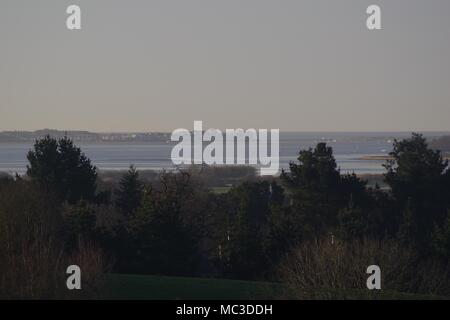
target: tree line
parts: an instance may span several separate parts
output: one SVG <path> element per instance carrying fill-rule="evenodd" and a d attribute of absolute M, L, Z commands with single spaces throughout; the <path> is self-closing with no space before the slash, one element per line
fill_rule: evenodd
<path fill-rule="evenodd" d="M 354 174 L 341 174 L 330 146 L 320 142 L 316 147 L 300 151 L 297 159 L 279 177 L 243 181 L 224 193 L 216 193 L 189 170 L 162 171 L 152 183 L 145 182 L 133 166 L 122 176 L 116 187 L 100 188 L 97 169 L 79 148 L 67 137 L 56 139 L 48 136 L 37 141 L 27 156 L 29 163 L 26 177 L 4 177 L 0 180 L 0 253 L 6 257 L 0 265 L 4 275 L 18 273 L 34 264 L 48 273 L 56 266 L 49 262 L 42 264 L 43 252 L 47 252 L 48 259 L 63 256 L 70 260 L 83 258 L 86 266 L 97 265 L 100 272 L 109 271 L 123 273 L 217 277 L 257 280 L 280 280 L 279 270 L 286 267 L 288 257 L 299 248 L 323 242 L 343 245 L 370 240 L 397 246 L 413 253 L 413 269 L 431 261 L 446 271 L 450 260 L 450 174 L 447 162 L 439 152 L 431 149 L 422 135 L 413 133 L 410 138 L 394 142 L 390 160 L 386 161 L 384 180 L 390 189 L 367 186 L 367 182 Z M 444 286 L 439 293 L 449 293 L 450 274 L 441 274 Z M 19 262 L 18 255 L 29 255 L 30 262 Z M 9 290 L 17 291 L 20 286 L 9 283 Z M 407 290 L 420 291 L 419 286 L 408 285 Z M 0 279 L 7 286 L 9 276 Z M 27 284 L 26 278 L 16 283 Z M 328 254 L 326 250 L 316 250 Z"/>

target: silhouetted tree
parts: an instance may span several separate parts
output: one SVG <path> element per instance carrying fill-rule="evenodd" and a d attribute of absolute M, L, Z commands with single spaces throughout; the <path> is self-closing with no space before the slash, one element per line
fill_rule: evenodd
<path fill-rule="evenodd" d="M 245 182 L 231 189 L 222 199 L 223 206 L 222 211 L 215 215 L 221 222 L 216 224 L 215 236 L 217 243 L 217 257 L 216 261 L 225 275 L 240 278 L 260 278 L 267 274 L 274 265 L 278 263 L 279 257 L 289 249 L 288 241 L 284 242 L 280 236 L 284 232 L 284 239 L 292 234 L 286 232 L 288 228 L 284 225 L 289 220 L 285 218 L 283 189 L 274 182 L 265 181 L 257 182 Z"/>
<path fill-rule="evenodd" d="M 347 207 L 339 211 L 338 217 L 339 223 L 338 232 L 338 236 L 342 239 L 346 240 L 353 239 L 362 239 L 366 235 L 368 230 L 367 223 L 367 218 L 362 209 L 354 205 L 353 198 L 351 198 Z"/>
<path fill-rule="evenodd" d="M 175 173 L 162 172 L 156 186 L 145 190 L 141 203 L 135 214 L 127 221 L 129 238 L 126 242 L 130 244 L 127 249 L 130 260 L 126 261 L 128 265 L 128 270 L 133 272 L 174 275 L 192 275 L 195 269 L 197 254 L 197 238 L 195 226 L 185 219 L 185 205 L 192 196 L 192 192 L 189 174 L 185 172 Z"/>
<path fill-rule="evenodd" d="M 444 160 L 440 151 L 429 148 L 425 138 L 420 134 L 413 133 L 411 138 L 394 142 L 393 150 L 389 155 L 393 158 L 388 160 L 385 166 L 387 170 L 385 178 L 397 203 L 398 210 L 403 213 L 403 224 L 400 228 L 402 238 L 408 237 L 415 237 L 409 241 L 416 242 L 423 247 L 429 247 L 431 234 L 435 224 L 442 224 L 445 219 L 450 202 L 450 173 L 447 169 L 448 161 Z"/>
<path fill-rule="evenodd" d="M 298 163 L 291 162 L 289 166 L 289 172 L 282 171 L 281 178 L 288 190 L 292 199 L 292 208 L 299 216 L 299 220 L 304 226 L 304 231 L 315 237 L 333 227 L 337 224 L 337 215 L 340 209 L 345 208 L 352 195 L 355 203 L 358 203 L 360 198 L 365 195 L 365 189 L 366 183 L 354 175 L 347 175 L 341 176 L 334 158 L 332 148 L 323 143 L 319 143 L 314 149 L 303 150 L 299 152 Z"/>
<path fill-rule="evenodd" d="M 72 204 L 77 202 L 82 199 L 90 201 L 95 200 L 96 192 L 96 185 L 97 173 L 96 169 L 91 162 L 80 149 L 73 144 L 73 141 L 66 137 L 57 140 L 49 136 L 36 141 L 33 149 L 29 151 L 27 157 L 29 164 L 27 167 L 27 175 L 33 180 L 37 182 L 40 186 L 57 194 L 62 201 L 67 201 Z"/>
<path fill-rule="evenodd" d="M 140 181 L 138 172 L 134 166 L 130 166 L 128 171 L 122 178 L 119 183 L 119 188 L 116 193 L 116 199 L 115 204 L 119 211 L 124 215 L 132 215 L 141 204 L 144 188 L 142 181 Z"/>
<path fill-rule="evenodd" d="M 80 243 L 84 241 L 93 241 L 95 237 L 96 219 L 97 219 L 96 215 L 95 206 L 91 205 L 84 200 L 80 200 L 79 202 L 73 205 L 69 205 L 64 208 L 63 212 L 63 216 L 65 224 L 65 229 L 64 231 L 67 242 L 68 247 L 74 247 Z"/>

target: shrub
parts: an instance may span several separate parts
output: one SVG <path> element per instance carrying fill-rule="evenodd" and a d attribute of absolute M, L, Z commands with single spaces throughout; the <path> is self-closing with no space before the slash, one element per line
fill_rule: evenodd
<path fill-rule="evenodd" d="M 47 193 L 33 183 L 19 179 L 14 180 L 10 179 L 0 181 L 0 298 L 15 299 L 27 299 L 82 298 L 95 295 L 94 289 L 99 285 L 98 280 L 106 265 L 104 255 L 93 246 L 81 245 L 68 249 L 62 232 L 65 228 L 64 221 L 61 216 L 61 209 L 56 203 L 53 196 Z M 72 264 L 80 265 L 82 272 L 82 282 L 84 289 L 76 292 L 67 290 L 66 285 L 66 267 Z"/>
<path fill-rule="evenodd" d="M 313 242 L 305 242 L 287 256 L 280 268 L 280 274 L 288 289 L 289 294 L 299 299 L 311 299 L 315 298 L 328 299 L 357 298 L 373 298 L 382 297 L 383 292 L 402 292 L 436 294 L 444 295 L 450 293 L 450 274 L 446 265 L 437 261 L 431 260 L 426 261 L 418 260 L 416 253 L 411 249 L 403 247 L 397 242 L 389 240 L 381 241 L 369 240 L 338 242 L 332 244 L 330 239 Z M 369 265 L 378 265 L 381 269 L 382 291 L 369 291 L 366 286 L 367 277 L 366 270 Z"/>

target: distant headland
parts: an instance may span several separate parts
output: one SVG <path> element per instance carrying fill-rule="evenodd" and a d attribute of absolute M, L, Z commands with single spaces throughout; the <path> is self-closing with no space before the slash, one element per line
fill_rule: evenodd
<path fill-rule="evenodd" d="M 165 142 L 170 141 L 170 133 L 156 132 L 128 132 L 122 133 L 118 132 L 100 133 L 76 130 L 74 131 L 67 131 L 51 129 L 42 129 L 44 130 L 28 131 L 6 131 L 0 132 L 0 142 L 32 142 L 47 135 L 58 138 L 66 136 L 77 142 Z"/>

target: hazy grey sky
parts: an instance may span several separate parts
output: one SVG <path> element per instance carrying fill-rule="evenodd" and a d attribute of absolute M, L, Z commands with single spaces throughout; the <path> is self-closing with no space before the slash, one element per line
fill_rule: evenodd
<path fill-rule="evenodd" d="M 450 130 L 450 0 L 327 0 L 94 0 L 63 1 L 59 0 L 0 0 L 0 130 L 56 128 L 98 131 L 169 131 L 181 127 L 192 128 L 194 120 L 203 120 L 206 127 L 231 128 L 277 128 L 294 131 L 399 131 Z M 365 26 L 366 9 L 372 3 L 382 7 L 382 31 L 368 31 Z M 66 7 L 75 3 L 82 8 L 82 31 L 66 30 Z"/>

